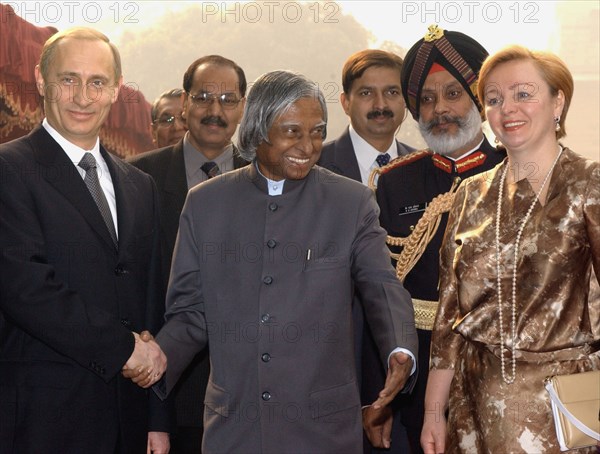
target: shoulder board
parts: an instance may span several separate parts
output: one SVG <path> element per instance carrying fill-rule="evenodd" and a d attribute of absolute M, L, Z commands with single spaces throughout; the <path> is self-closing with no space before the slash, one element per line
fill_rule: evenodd
<path fill-rule="evenodd" d="M 376 181 L 379 175 L 381 175 L 397 167 L 403 166 L 409 164 L 432 154 L 432 152 L 426 149 L 423 150 L 415 151 L 407 155 L 399 156 L 401 157 L 396 158 L 386 165 L 382 167 L 377 167 L 371 171 L 368 180 L 367 186 L 371 188 L 372 190 L 376 190 Z"/>
<path fill-rule="evenodd" d="M 426 149 L 414 151 L 407 155 L 400 156 L 396 158 L 391 161 L 386 165 L 380 168 L 379 174 L 383 174 L 397 167 L 401 167 L 433 154 L 430 150 Z"/>

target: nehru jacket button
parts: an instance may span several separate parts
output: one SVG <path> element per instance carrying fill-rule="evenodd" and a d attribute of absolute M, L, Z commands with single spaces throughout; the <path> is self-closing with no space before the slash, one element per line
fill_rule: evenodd
<path fill-rule="evenodd" d="M 274 279 L 270 276 L 266 276 L 265 278 L 264 276 L 263 283 L 267 285 L 268 285 L 272 284 L 273 280 Z"/>
<path fill-rule="evenodd" d="M 261 322 L 264 323 L 268 322 L 270 318 L 270 314 L 266 313 L 261 316 Z"/>
<path fill-rule="evenodd" d="M 278 209 L 278 205 L 275 203 L 273 202 L 269 204 L 269 207 L 270 211 L 274 212 L 275 211 Z"/>
<path fill-rule="evenodd" d="M 267 391 L 266 391 L 262 393 L 262 400 L 267 401 L 269 401 L 271 398 L 271 394 Z"/>
<path fill-rule="evenodd" d="M 130 327 L 132 323 L 131 322 L 130 320 L 126 318 L 123 318 L 120 320 L 123 326 L 124 325 L 126 327 Z"/>
<path fill-rule="evenodd" d="M 277 244 L 276 241 L 274 239 L 270 239 L 269 241 L 268 239 L 267 246 L 272 249 L 273 247 L 274 249 Z"/>
<path fill-rule="evenodd" d="M 270 361 L 271 357 L 269 353 L 263 353 L 261 356 L 261 360 L 266 363 Z"/>

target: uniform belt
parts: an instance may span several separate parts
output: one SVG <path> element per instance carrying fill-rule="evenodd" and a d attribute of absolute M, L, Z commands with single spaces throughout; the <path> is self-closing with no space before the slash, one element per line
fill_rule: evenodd
<path fill-rule="evenodd" d="M 438 306 L 438 301 L 433 301 L 417 299 L 413 298 L 412 300 L 414 309 L 415 323 L 417 329 L 432 331 Z"/>

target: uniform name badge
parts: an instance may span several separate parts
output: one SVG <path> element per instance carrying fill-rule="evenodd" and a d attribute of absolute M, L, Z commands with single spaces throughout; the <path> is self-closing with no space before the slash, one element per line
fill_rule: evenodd
<path fill-rule="evenodd" d="M 427 201 L 424 203 L 407 206 L 400 208 L 398 215 L 402 216 L 403 215 L 416 213 L 425 211 L 428 205 Z"/>

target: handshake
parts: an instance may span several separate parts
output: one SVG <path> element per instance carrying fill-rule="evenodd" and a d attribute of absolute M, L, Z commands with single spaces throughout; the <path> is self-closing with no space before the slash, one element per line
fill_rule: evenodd
<path fill-rule="evenodd" d="M 122 375 L 126 378 L 130 379 L 142 388 L 148 388 L 158 382 L 166 370 L 167 366 L 167 359 L 165 355 L 158 344 L 154 341 L 154 337 L 148 331 L 144 331 L 140 334 L 133 332 L 135 339 L 135 346 L 132 354 L 122 369 Z"/>

